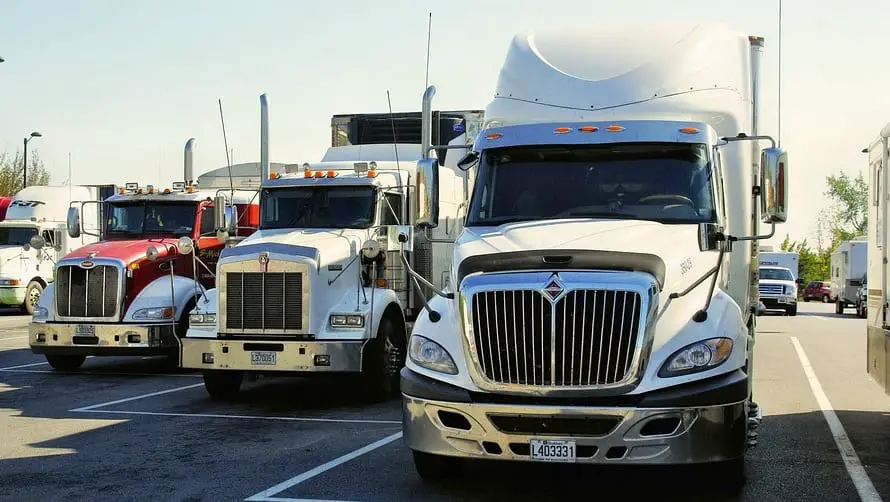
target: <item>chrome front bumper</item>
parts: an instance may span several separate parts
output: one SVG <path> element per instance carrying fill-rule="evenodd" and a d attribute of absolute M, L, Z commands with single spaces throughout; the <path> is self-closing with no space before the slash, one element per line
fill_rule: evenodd
<path fill-rule="evenodd" d="M 460 402 L 416 397 L 403 392 L 403 422 L 404 440 L 410 449 L 436 455 L 480 459 L 531 461 L 530 440 L 570 440 L 576 443 L 576 463 L 641 465 L 648 464 L 696 464 L 736 459 L 744 455 L 747 442 L 747 400 L 719 405 L 664 407 L 539 405 L 531 404 L 497 404 L 489 402 Z"/>
<path fill-rule="evenodd" d="M 144 325 L 124 324 L 77 324 L 55 323 L 33 323 L 29 324 L 29 344 L 32 352 L 40 354 L 79 354 L 100 356 L 131 355 L 159 355 L 168 354 L 177 347 L 173 327 L 169 324 Z"/>
<path fill-rule="evenodd" d="M 182 368 L 276 372 L 295 372 L 304 373 L 327 372 L 361 372 L 363 341 L 279 341 L 257 340 L 228 340 L 193 338 L 182 338 Z"/>

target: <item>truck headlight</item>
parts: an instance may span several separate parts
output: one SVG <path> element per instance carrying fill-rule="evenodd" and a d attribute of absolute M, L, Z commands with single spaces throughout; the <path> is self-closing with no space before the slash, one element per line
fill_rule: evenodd
<path fill-rule="evenodd" d="M 439 344 L 425 337 L 418 335 L 412 335 L 410 340 L 409 349 L 409 356 L 413 362 L 425 368 L 442 373 L 454 375 L 458 373 L 455 363 L 449 353 Z"/>
<path fill-rule="evenodd" d="M 364 315 L 346 314 L 332 314 L 329 319 L 329 323 L 331 327 L 360 328 L 364 327 Z"/>
<path fill-rule="evenodd" d="M 170 319 L 173 317 L 174 309 L 173 307 L 154 307 L 152 308 L 146 308 L 138 310 L 133 314 L 133 319 L 148 320 L 159 320 Z"/>
<path fill-rule="evenodd" d="M 709 370 L 722 364 L 731 354 L 734 342 L 728 338 L 713 338 L 688 345 L 673 354 L 665 363 L 659 371 L 658 376 L 663 378 L 679 376 Z"/>
<path fill-rule="evenodd" d="M 34 309 L 32 317 L 33 320 L 46 320 L 49 316 L 49 310 L 45 307 L 37 305 Z"/>
<path fill-rule="evenodd" d="M 18 279 L 0 278 L 0 286 L 18 286 L 20 285 L 20 281 Z"/>
<path fill-rule="evenodd" d="M 190 314 L 189 319 L 189 325 L 216 325 L 216 313 L 205 313 L 203 314 Z"/>

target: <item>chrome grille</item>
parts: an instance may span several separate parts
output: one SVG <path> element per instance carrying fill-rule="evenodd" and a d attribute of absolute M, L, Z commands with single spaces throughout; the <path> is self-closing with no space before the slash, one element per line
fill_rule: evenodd
<path fill-rule="evenodd" d="M 770 284 L 762 284 L 762 282 L 759 286 L 759 292 L 762 294 L 782 294 L 784 290 L 782 285 Z"/>
<path fill-rule="evenodd" d="M 472 320 L 475 346 L 480 368 L 487 379 L 498 383 L 537 386 L 597 386 L 610 385 L 624 381 L 627 377 L 637 352 L 642 308 L 640 294 L 632 291 L 587 289 L 570 291 L 554 303 L 537 290 L 495 291 L 480 292 L 473 295 Z"/>
<path fill-rule="evenodd" d="M 93 268 L 87 269 L 72 265 L 63 265 L 58 267 L 56 274 L 55 299 L 57 316 L 61 318 L 108 318 L 116 316 L 120 297 L 119 268 L 112 265 L 97 265 Z"/>
<path fill-rule="evenodd" d="M 225 325 L 226 329 L 243 330 L 301 330 L 303 326 L 303 274 L 296 272 L 227 272 L 226 276 L 225 295 Z"/>

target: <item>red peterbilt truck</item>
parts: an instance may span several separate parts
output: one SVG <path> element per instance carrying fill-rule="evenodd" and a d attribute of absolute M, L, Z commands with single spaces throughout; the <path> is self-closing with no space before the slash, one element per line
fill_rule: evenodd
<path fill-rule="evenodd" d="M 193 184 L 192 171 L 193 137 L 185 146 L 184 180 L 162 190 L 148 185 L 141 189 L 137 183 L 129 183 L 116 194 L 99 203 L 103 221 L 100 241 L 80 248 L 68 254 L 55 265 L 55 280 L 42 294 L 29 327 L 29 344 L 33 353 L 44 354 L 50 365 L 59 370 L 79 369 L 87 356 L 125 356 L 168 355 L 178 365 L 179 338 L 186 334 L 189 313 L 205 288 L 214 288 L 214 271 L 219 254 L 229 239 L 218 235 L 214 227 L 214 197 L 221 195 L 237 208 L 237 227 L 231 239 L 241 239 L 252 233 L 258 226 L 259 209 L 256 189 L 246 189 L 243 182 L 238 189 L 199 189 L 203 177 Z M 67 225 L 69 235 L 77 238 L 82 232 L 80 216 L 83 206 L 91 202 L 74 202 L 69 209 Z"/>

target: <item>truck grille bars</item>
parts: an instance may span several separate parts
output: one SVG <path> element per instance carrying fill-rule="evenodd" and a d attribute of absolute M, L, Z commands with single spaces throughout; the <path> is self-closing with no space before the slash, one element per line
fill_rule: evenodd
<path fill-rule="evenodd" d="M 57 268 L 55 301 L 57 316 L 62 319 L 69 318 L 103 320 L 117 320 L 120 301 L 121 287 L 120 268 L 113 265 L 94 265 L 88 269 L 78 265 L 62 265 Z"/>
<path fill-rule="evenodd" d="M 226 276 L 225 329 L 232 330 L 260 329 L 265 330 L 301 330 L 303 323 L 303 274 L 295 272 L 228 272 Z"/>

